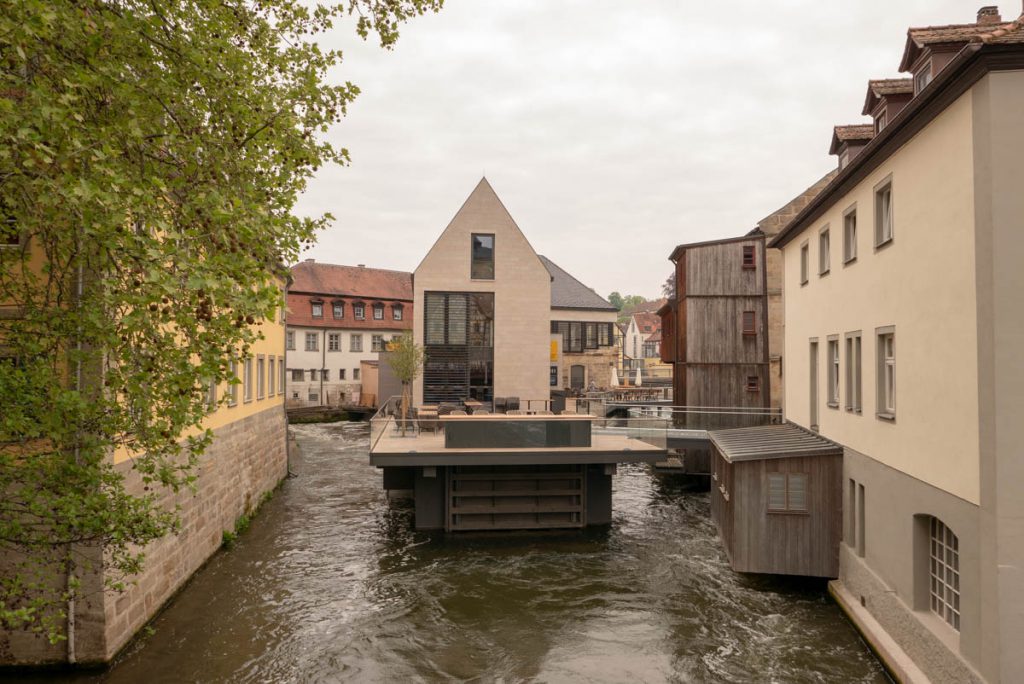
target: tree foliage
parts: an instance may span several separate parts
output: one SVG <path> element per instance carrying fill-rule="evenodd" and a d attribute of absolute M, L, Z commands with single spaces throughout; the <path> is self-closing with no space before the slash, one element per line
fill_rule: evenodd
<path fill-rule="evenodd" d="M 390 343 L 389 348 L 388 362 L 397 379 L 402 382 L 401 410 L 402 414 L 402 431 L 404 436 L 406 425 L 409 405 L 411 401 L 411 384 L 419 376 L 425 361 L 425 350 L 421 345 L 417 345 L 411 333 L 407 332 Z"/>
<path fill-rule="evenodd" d="M 60 587 L 49 581 L 54 572 L 79 577 L 91 570 L 88 549 L 104 548 L 108 589 L 140 570 L 145 544 L 176 529 L 176 515 L 161 501 L 192 481 L 194 461 L 212 439 L 201 423 L 212 409 L 205 396 L 208 383 L 229 381 L 231 363 L 240 361 L 282 304 L 283 263 L 290 263 L 330 217 L 299 218 L 292 211 L 309 178 L 321 165 L 347 162 L 348 153 L 327 143 L 323 135 L 359 93 L 353 83 L 327 84 L 324 77 L 342 55 L 319 47 L 314 38 L 340 21 L 351 21 L 360 36 L 376 34 L 384 48 L 394 44 L 402 20 L 440 7 L 442 0 L 346 0 L 340 4 L 310 7 L 294 0 L 194 0 L 182 3 L 141 0 L 0 0 L 0 310 L 0 558 L 13 560 L 0 570 L 0 628 L 25 628 L 62 639 L 62 606 L 76 589 L 75 579 Z M 131 454 L 146 487 L 142 493 L 129 492 L 111 454 L 118 449 Z"/>

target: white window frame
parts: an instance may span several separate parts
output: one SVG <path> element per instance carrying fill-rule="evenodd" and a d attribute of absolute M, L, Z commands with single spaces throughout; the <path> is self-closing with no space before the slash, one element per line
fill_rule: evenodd
<path fill-rule="evenodd" d="M 361 353 L 363 350 L 362 338 L 362 334 L 350 334 L 350 352 L 354 352 Z"/>
<path fill-rule="evenodd" d="M 267 382 L 268 385 L 267 396 L 272 398 L 275 394 L 276 373 L 275 357 L 272 355 L 268 357 Z"/>
<path fill-rule="evenodd" d="M 860 331 L 853 331 L 845 334 L 846 350 L 846 365 L 845 408 L 848 412 L 862 413 L 862 336 Z"/>
<path fill-rule="evenodd" d="M 896 368 L 895 345 L 895 329 L 893 325 L 876 329 L 877 381 L 877 396 L 876 413 L 877 417 L 887 420 L 895 420 L 896 414 Z"/>
<path fill-rule="evenodd" d="M 875 241 L 876 249 L 889 244 L 894 240 L 894 233 L 893 182 L 891 174 L 874 187 Z"/>
<path fill-rule="evenodd" d="M 323 319 L 323 302 L 311 302 L 311 317 Z"/>
<path fill-rule="evenodd" d="M 356 304 L 353 304 L 353 316 L 355 320 L 365 320 L 365 304 L 360 303 Z"/>
<path fill-rule="evenodd" d="M 243 403 L 250 403 L 253 399 L 253 361 L 252 357 L 247 357 L 243 363 Z"/>
<path fill-rule="evenodd" d="M 238 365 L 236 361 L 233 360 L 229 362 L 229 372 L 230 374 L 228 388 L 228 406 L 231 407 L 237 406 L 238 402 L 238 384 L 234 381 L 238 379 Z"/>
<path fill-rule="evenodd" d="M 838 409 L 840 400 L 840 341 L 838 335 L 831 335 L 827 337 L 827 355 L 828 365 L 827 369 L 828 377 L 827 390 L 828 388 L 827 406 L 834 409 Z"/>
<path fill-rule="evenodd" d="M 398 321 L 403 320 L 403 313 L 404 307 L 400 305 L 392 305 L 393 320 Z"/>
<path fill-rule="evenodd" d="M 806 285 L 809 281 L 809 241 L 805 240 L 800 247 L 800 285 Z"/>
<path fill-rule="evenodd" d="M 381 334 L 373 334 L 371 337 L 371 352 L 380 352 L 385 351 L 385 347 L 384 336 Z"/>
<path fill-rule="evenodd" d="M 339 320 L 344 319 L 344 302 L 332 302 L 332 315 L 335 320 Z"/>
<path fill-rule="evenodd" d="M 956 631 L 960 632 L 960 580 L 958 536 L 938 518 L 931 516 L 929 520 L 929 608 Z"/>
<path fill-rule="evenodd" d="M 266 382 L 265 378 L 266 368 L 266 360 L 264 354 L 257 355 L 256 364 L 256 400 L 262 400 L 266 398 Z"/>
<path fill-rule="evenodd" d="M 319 351 L 319 333 L 313 332 L 305 332 L 305 338 L 304 350 L 307 352 L 314 352 Z"/>
<path fill-rule="evenodd" d="M 278 395 L 284 395 L 286 384 L 286 373 L 285 360 L 283 356 L 278 356 L 278 371 L 279 375 L 278 390 Z"/>
<path fill-rule="evenodd" d="M 328 333 L 328 341 L 327 352 L 338 352 L 342 351 L 342 333 Z"/>
<path fill-rule="evenodd" d="M 818 272 L 819 276 L 827 275 L 830 271 L 830 226 L 827 224 L 819 230 L 818 243 L 819 268 Z"/>
<path fill-rule="evenodd" d="M 286 332 L 286 350 L 293 351 L 295 350 L 295 332 L 291 330 Z"/>
<path fill-rule="evenodd" d="M 843 215 L 843 261 L 844 265 L 850 264 L 856 260 L 857 256 L 857 208 L 855 203 L 845 211 Z"/>
<path fill-rule="evenodd" d="M 384 304 L 374 304 L 372 308 L 373 320 L 384 320 L 384 316 L 385 308 Z"/>
<path fill-rule="evenodd" d="M 930 83 L 933 77 L 931 60 L 929 59 L 924 62 L 923 66 L 916 71 L 913 76 L 914 92 L 915 96 L 925 89 Z"/>

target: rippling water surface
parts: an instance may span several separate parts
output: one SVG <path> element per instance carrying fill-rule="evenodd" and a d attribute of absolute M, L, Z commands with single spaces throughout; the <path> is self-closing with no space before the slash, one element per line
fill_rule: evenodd
<path fill-rule="evenodd" d="M 367 465 L 368 428 L 365 423 L 293 426 L 302 454 L 291 464 L 294 473 L 230 552 L 218 554 L 153 624 L 154 635 L 133 644 L 108 671 L 74 678 L 86 682 L 266 681 L 273 682 L 391 681 L 700 682 L 886 682 L 884 673 L 819 583 L 737 575 L 729 569 L 710 520 L 707 494 L 688 492 L 672 481 L 655 479 L 644 466 L 624 467 L 614 481 L 615 522 L 608 531 L 565 534 L 508 534 L 466 537 L 414 532 L 410 506 L 386 501 L 379 472 Z"/>

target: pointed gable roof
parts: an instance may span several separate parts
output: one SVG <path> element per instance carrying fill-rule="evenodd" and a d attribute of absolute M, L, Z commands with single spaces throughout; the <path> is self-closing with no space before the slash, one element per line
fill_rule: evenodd
<path fill-rule="evenodd" d="M 843 144 L 852 142 L 856 143 L 865 144 L 873 138 L 874 134 L 874 126 L 871 124 L 856 124 L 854 125 L 845 125 L 835 126 L 829 153 L 833 155 L 838 153 L 840 148 Z"/>
<path fill-rule="evenodd" d="M 864 115 L 870 115 L 882 97 L 893 96 L 913 96 L 914 86 L 912 78 L 891 78 L 889 79 L 873 79 L 869 81 L 862 113 Z"/>
<path fill-rule="evenodd" d="M 541 261 L 551 276 L 551 308 L 598 310 L 615 312 L 616 308 L 590 288 L 579 281 L 559 266 L 543 255 L 538 255 Z"/>
<path fill-rule="evenodd" d="M 345 296 L 372 299 L 413 301 L 412 273 L 381 269 L 321 263 L 309 260 L 298 263 L 291 268 L 292 280 L 289 292 L 326 296 Z"/>

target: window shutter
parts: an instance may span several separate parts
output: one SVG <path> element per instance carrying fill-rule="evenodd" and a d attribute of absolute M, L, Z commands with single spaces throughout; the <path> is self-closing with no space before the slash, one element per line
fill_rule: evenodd
<path fill-rule="evenodd" d="M 773 510 L 780 511 L 786 509 L 786 478 L 785 474 L 779 473 L 768 473 L 768 510 Z"/>
<path fill-rule="evenodd" d="M 445 295 L 437 293 L 427 293 L 425 297 L 425 343 L 429 345 L 439 345 L 445 343 Z"/>

